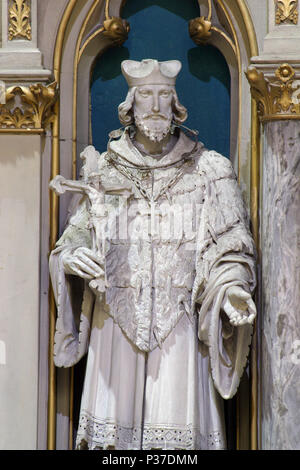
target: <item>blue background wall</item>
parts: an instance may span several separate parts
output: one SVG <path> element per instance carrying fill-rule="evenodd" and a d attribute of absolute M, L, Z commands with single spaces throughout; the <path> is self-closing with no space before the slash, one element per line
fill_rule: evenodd
<path fill-rule="evenodd" d="M 139 60 L 146 58 L 153 58 L 161 61 L 175 59 L 182 61 L 182 69 L 178 77 L 176 88 L 181 103 L 188 109 L 189 117 L 185 124 L 189 127 L 199 131 L 199 138 L 207 148 L 216 150 L 226 156 L 230 157 L 230 76 L 227 64 L 219 50 L 211 46 L 196 46 L 189 36 L 188 27 L 188 21 L 200 15 L 197 0 L 127 0 L 122 12 L 122 17 L 129 22 L 131 28 L 128 39 L 122 47 L 110 49 L 98 57 L 94 65 L 91 84 L 92 124 L 93 145 L 101 152 L 106 150 L 107 136 L 110 131 L 120 127 L 117 110 L 118 104 L 125 99 L 128 88 L 126 82 L 121 73 L 120 66 L 121 62 L 126 59 Z"/>

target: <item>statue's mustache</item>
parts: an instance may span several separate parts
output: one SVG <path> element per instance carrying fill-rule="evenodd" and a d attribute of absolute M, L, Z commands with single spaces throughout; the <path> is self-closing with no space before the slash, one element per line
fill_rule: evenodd
<path fill-rule="evenodd" d="M 161 113 L 146 113 L 141 116 L 143 120 L 150 119 L 160 119 L 169 120 L 169 116 L 166 115 Z"/>

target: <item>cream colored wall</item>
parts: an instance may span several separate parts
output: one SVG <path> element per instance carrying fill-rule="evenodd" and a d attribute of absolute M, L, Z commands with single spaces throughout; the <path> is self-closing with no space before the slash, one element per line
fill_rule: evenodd
<path fill-rule="evenodd" d="M 0 141 L 0 249 L 0 340 L 5 345 L 6 357 L 0 364 L 0 449 L 35 449 L 37 441 L 37 419 L 39 344 L 39 292 L 40 234 L 40 136 L 17 136 L 1 135 Z"/>
<path fill-rule="evenodd" d="M 2 11 L 1 4 L 0 5 L 0 49 L 2 46 Z M 2 4 L 2 0 L 1 1 Z"/>
<path fill-rule="evenodd" d="M 263 49 L 264 39 L 268 31 L 269 24 L 268 19 L 268 11 L 269 9 L 268 0 L 246 0 L 247 5 L 253 21 L 258 44 L 259 54 L 261 54 Z M 274 0 L 271 1 L 274 3 Z"/>

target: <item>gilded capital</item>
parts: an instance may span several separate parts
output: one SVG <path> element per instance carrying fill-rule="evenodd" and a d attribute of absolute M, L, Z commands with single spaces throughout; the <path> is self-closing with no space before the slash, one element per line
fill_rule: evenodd
<path fill-rule="evenodd" d="M 291 65 L 287 64 L 282 64 L 277 68 L 273 77 L 266 78 L 263 72 L 258 70 L 251 65 L 246 73 L 251 89 L 251 94 L 257 104 L 258 114 L 261 121 L 287 119 L 300 119 L 300 81 L 295 79 L 295 71 Z"/>
<path fill-rule="evenodd" d="M 0 104 L 0 132 L 43 132 L 52 121 L 55 115 L 54 106 L 58 96 L 57 83 L 55 82 L 47 86 L 45 86 L 39 83 L 28 86 L 16 86 L 8 88 L 5 92 L 5 97 Z"/>

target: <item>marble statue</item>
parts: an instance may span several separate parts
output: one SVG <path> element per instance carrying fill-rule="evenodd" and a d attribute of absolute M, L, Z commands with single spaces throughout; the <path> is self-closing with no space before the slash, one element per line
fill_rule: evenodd
<path fill-rule="evenodd" d="M 216 152 L 207 150 L 198 140 L 197 133 L 183 126 L 188 113 L 178 99 L 175 89 L 176 78 L 181 68 L 181 62 L 174 60 L 162 62 L 147 59 L 140 62 L 129 60 L 122 62 L 122 72 L 129 86 L 127 98 L 119 107 L 119 117 L 123 128 L 110 133 L 107 151 L 99 155 L 93 146 L 88 146 L 81 155 L 83 166 L 79 181 L 66 180 L 60 175 L 51 182 L 51 186 L 59 195 L 69 190 L 77 193 L 77 204 L 64 231 L 50 257 L 50 271 L 58 312 L 55 335 L 54 360 L 57 367 L 70 367 L 88 353 L 76 447 L 82 449 L 226 449 L 223 409 L 223 399 L 230 399 L 236 392 L 247 361 L 256 309 L 251 296 L 255 287 L 255 248 L 248 226 L 248 218 L 232 166 L 229 160 Z"/>

